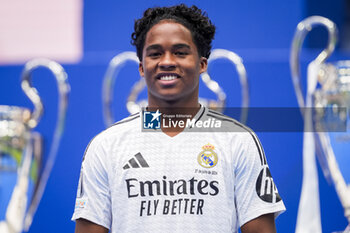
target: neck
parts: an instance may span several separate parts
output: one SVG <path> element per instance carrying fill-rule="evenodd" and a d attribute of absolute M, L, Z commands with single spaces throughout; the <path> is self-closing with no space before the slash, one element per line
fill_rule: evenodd
<path fill-rule="evenodd" d="M 154 102 L 149 100 L 149 104 L 148 109 L 150 111 L 156 111 L 158 108 L 160 112 L 161 112 L 163 116 L 167 116 L 166 121 L 168 121 L 170 116 L 172 122 L 177 122 L 183 120 L 191 119 L 196 115 L 200 108 L 200 103 L 199 105 L 198 98 L 197 99 L 193 99 L 193 101 L 188 101 L 185 103 L 181 103 L 178 101 L 164 101 L 161 103 L 157 102 L 157 103 Z M 166 128 L 162 127 L 162 131 L 166 134 L 171 137 L 175 136 L 184 130 L 184 128 L 179 126 L 178 124 L 174 125 L 168 124 Z"/>
<path fill-rule="evenodd" d="M 159 109 L 162 113 L 171 114 L 181 113 L 182 114 L 191 114 L 194 116 L 198 111 L 200 107 L 200 105 L 198 101 L 198 98 L 195 98 L 190 101 L 185 101 L 187 102 L 181 101 L 177 101 L 173 100 L 169 101 L 160 100 L 156 101 L 149 99 L 148 108 L 148 109 L 152 110 L 156 110 Z"/>

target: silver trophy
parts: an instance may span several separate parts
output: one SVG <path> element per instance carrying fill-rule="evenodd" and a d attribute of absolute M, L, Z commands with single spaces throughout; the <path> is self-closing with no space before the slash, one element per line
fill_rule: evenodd
<path fill-rule="evenodd" d="M 312 16 L 299 23 L 293 41 L 290 62 L 293 82 L 299 106 L 302 108 L 309 107 L 305 102 L 301 83 L 299 63 L 299 56 L 303 41 L 308 32 L 310 32 L 314 26 L 324 26 L 328 31 L 329 38 L 327 48 L 320 53 L 315 60 L 309 64 L 308 81 L 308 85 L 314 85 L 315 89 L 310 96 L 311 107 L 315 109 L 313 116 L 314 123 L 313 128 L 318 160 L 327 179 L 333 183 L 336 191 L 344 210 L 345 217 L 347 218 L 349 225 L 343 232 L 350 232 L 350 158 L 349 154 L 350 148 L 350 126 L 349 121 L 350 95 L 350 60 L 331 63 L 326 63 L 326 59 L 331 55 L 335 48 L 337 37 L 337 29 L 335 24 L 328 19 L 320 16 Z M 331 128 L 333 125 L 343 125 L 342 132 L 337 132 Z"/>
<path fill-rule="evenodd" d="M 121 68 L 128 60 L 139 64 L 139 60 L 135 52 L 126 51 L 117 55 L 110 61 L 103 83 L 103 109 L 105 125 L 108 126 L 112 125 L 115 121 L 112 109 L 113 103 L 113 89 L 115 82 L 115 80 Z M 239 78 L 241 86 L 242 98 L 241 104 L 242 109 L 240 118 L 241 122 L 246 122 L 249 103 L 249 87 L 245 68 L 240 57 L 231 51 L 223 49 L 214 49 L 211 54 L 208 60 L 208 67 L 211 62 L 217 59 L 226 59 L 235 65 Z M 216 95 L 216 99 L 199 98 L 200 103 L 212 109 L 222 110 L 225 108 L 226 94 L 217 82 L 210 78 L 209 72 L 206 72 L 201 75 L 202 80 L 208 89 L 212 91 Z M 132 114 L 139 112 L 142 108 L 147 106 L 147 99 L 142 99 L 138 100 L 138 97 L 141 92 L 146 86 L 144 78 L 140 78 L 132 87 L 126 103 L 126 107 L 129 113 Z"/>
<path fill-rule="evenodd" d="M 0 233 L 19 233 L 23 231 L 28 231 L 43 193 L 56 156 L 64 125 L 68 100 L 68 95 L 70 88 L 67 80 L 67 76 L 62 66 L 55 62 L 47 59 L 34 59 L 26 63 L 23 71 L 21 85 L 24 92 L 32 102 L 34 106 L 33 112 L 23 107 L 0 105 L 0 196 L 1 211 L 0 228 Z M 38 92 L 32 85 L 31 79 L 32 73 L 37 67 L 43 67 L 49 69 L 55 77 L 58 85 L 59 100 L 57 121 L 50 150 L 45 158 L 42 152 L 42 142 L 40 133 L 33 131 L 38 124 L 43 113 L 44 108 Z M 41 163 L 46 160 L 45 164 Z"/>

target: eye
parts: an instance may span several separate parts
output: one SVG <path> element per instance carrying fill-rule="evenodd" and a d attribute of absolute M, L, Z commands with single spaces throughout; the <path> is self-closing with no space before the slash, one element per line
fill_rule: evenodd
<path fill-rule="evenodd" d="M 174 54 L 178 56 L 184 56 L 188 55 L 188 52 L 184 51 L 176 51 Z"/>
<path fill-rule="evenodd" d="M 160 52 L 151 52 L 147 55 L 152 58 L 156 58 L 162 55 L 161 54 Z"/>

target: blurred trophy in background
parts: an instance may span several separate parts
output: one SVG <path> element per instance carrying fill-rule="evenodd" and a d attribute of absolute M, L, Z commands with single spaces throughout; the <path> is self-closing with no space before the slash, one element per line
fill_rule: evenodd
<path fill-rule="evenodd" d="M 350 232 L 350 132 L 349 116 L 350 100 L 350 60 L 346 61 L 339 61 L 332 63 L 326 63 L 326 59 L 331 55 L 335 48 L 337 37 L 337 29 L 335 24 L 328 19 L 320 16 L 312 16 L 299 23 L 293 41 L 290 62 L 293 82 L 299 106 L 304 110 L 302 112 L 304 117 L 305 127 L 308 127 L 309 132 L 304 133 L 303 168 L 304 173 L 303 180 L 302 194 L 299 206 L 299 214 L 297 224 L 297 232 L 303 232 L 303 229 L 316 229 L 309 227 L 313 221 L 307 217 L 318 215 L 312 207 L 307 210 L 306 204 L 316 199 L 318 200 L 318 185 L 317 178 L 315 175 L 315 182 L 308 178 L 312 177 L 312 173 L 318 175 L 312 160 L 316 149 L 318 159 L 321 165 L 323 172 L 327 179 L 333 183 L 338 196 L 344 209 L 344 213 L 349 225 L 343 232 Z M 328 45 L 308 67 L 306 100 L 305 102 L 301 84 L 299 61 L 299 56 L 303 41 L 307 33 L 311 31 L 313 27 L 319 25 L 324 26 L 328 32 Z M 314 192 L 309 187 L 317 187 L 317 192 L 307 194 L 307 192 Z M 309 141 L 305 141 L 311 133 L 313 137 Z M 313 200 L 309 201 L 307 197 L 308 194 Z M 310 211 L 309 215 L 304 213 Z M 315 145 L 310 145 L 313 141 Z"/>
<path fill-rule="evenodd" d="M 116 77 L 118 74 L 122 66 L 128 61 L 132 61 L 139 65 L 139 60 L 135 52 L 124 52 L 117 55 L 111 60 L 104 78 L 103 89 L 103 109 L 105 125 L 110 126 L 116 121 L 112 110 L 113 102 L 113 89 Z M 245 122 L 247 118 L 247 114 L 249 103 L 249 90 L 247 77 L 245 68 L 240 57 L 234 53 L 230 51 L 222 49 L 213 49 L 208 60 L 208 67 L 213 60 L 220 59 L 226 59 L 235 65 L 241 86 L 242 97 L 241 106 L 242 107 L 240 121 Z M 201 78 L 207 88 L 215 94 L 216 99 L 199 98 L 199 102 L 205 106 L 215 110 L 221 111 L 225 108 L 226 94 L 218 83 L 211 78 L 208 72 L 201 74 Z M 139 112 L 143 108 L 147 106 L 147 99 L 138 99 L 138 97 L 141 92 L 146 86 L 145 80 L 141 77 L 132 87 L 126 103 L 126 107 L 129 113 L 132 114 Z"/>
<path fill-rule="evenodd" d="M 0 221 L 0 233 L 19 233 L 23 231 L 28 231 L 43 193 L 55 159 L 63 130 L 70 87 L 67 81 L 67 76 L 62 66 L 55 62 L 45 59 L 34 59 L 26 63 L 23 71 L 21 84 L 22 88 L 25 93 L 33 103 L 34 107 L 33 112 L 23 107 L 0 105 L 0 212 L 1 216 Z M 31 79 L 32 73 L 37 67 L 43 67 L 49 69 L 54 75 L 57 81 L 59 97 L 58 114 L 57 122 L 48 156 L 44 156 L 42 152 L 42 142 L 40 134 L 32 130 L 38 125 L 44 109 L 38 92 L 32 85 Z"/>

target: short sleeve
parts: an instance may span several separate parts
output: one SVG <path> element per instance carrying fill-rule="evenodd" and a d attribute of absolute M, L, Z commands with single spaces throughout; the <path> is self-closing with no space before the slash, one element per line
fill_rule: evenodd
<path fill-rule="evenodd" d="M 72 220 L 76 220 L 80 218 L 85 219 L 109 229 L 111 225 L 111 201 L 108 177 L 107 157 L 100 138 L 97 136 L 91 141 L 86 150 L 84 156 L 81 168 L 76 200 L 75 208 Z"/>
<path fill-rule="evenodd" d="M 254 219 L 262 215 L 270 213 L 274 213 L 276 217 L 285 210 L 285 207 L 274 182 L 269 169 L 263 149 L 259 140 L 253 132 L 244 133 L 237 151 L 238 156 L 236 157 L 235 164 L 235 169 L 234 173 L 235 177 L 235 200 L 238 219 L 238 223 L 240 227 L 249 221 Z"/>

